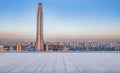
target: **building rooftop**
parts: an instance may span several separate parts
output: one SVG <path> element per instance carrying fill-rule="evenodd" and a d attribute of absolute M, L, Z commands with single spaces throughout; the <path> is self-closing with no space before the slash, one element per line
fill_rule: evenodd
<path fill-rule="evenodd" d="M 120 73 L 120 53 L 0 53 L 0 73 Z"/>

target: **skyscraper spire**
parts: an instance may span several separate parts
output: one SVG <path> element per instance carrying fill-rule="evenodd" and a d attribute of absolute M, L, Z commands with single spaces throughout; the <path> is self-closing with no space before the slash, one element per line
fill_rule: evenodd
<path fill-rule="evenodd" d="M 37 48 L 34 50 L 39 51 L 43 51 L 44 49 L 44 44 L 43 31 L 43 16 L 42 7 L 42 3 L 38 3 L 38 7 L 37 18 L 37 29 L 36 40 L 36 44 L 35 48 Z"/>

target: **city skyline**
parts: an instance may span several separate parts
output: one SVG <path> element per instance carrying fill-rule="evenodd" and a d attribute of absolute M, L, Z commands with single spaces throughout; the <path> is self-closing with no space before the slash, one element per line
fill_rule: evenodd
<path fill-rule="evenodd" d="M 19 1 L 15 0 L 11 1 L 5 0 L 1 0 L 0 3 L 0 11 L 1 9 L 0 16 L 0 39 L 35 39 L 36 35 L 36 18 L 37 12 L 36 14 L 37 7 L 38 6 L 36 6 L 38 2 L 42 2 L 43 6 L 43 12 L 44 33 L 45 39 L 120 39 L 120 31 L 119 26 L 120 28 L 120 23 L 119 2 L 118 0 L 113 1 L 111 0 L 95 0 L 97 1 L 92 0 L 88 0 L 82 1 L 84 0 L 79 1 L 79 0 L 70 1 L 66 0 L 67 1 L 60 0 L 54 1 L 56 0 L 46 1 L 37 0 L 35 1 L 29 0 L 24 1 L 24 0 Z"/>

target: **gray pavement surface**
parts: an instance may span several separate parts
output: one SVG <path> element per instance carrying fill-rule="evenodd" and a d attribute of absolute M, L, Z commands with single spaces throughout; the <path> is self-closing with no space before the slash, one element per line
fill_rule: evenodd
<path fill-rule="evenodd" d="M 120 53 L 0 53 L 0 73 L 120 73 Z"/>

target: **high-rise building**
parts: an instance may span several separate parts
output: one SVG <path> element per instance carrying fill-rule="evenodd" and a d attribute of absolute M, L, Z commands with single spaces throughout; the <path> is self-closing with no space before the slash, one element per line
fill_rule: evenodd
<path fill-rule="evenodd" d="M 16 46 L 16 51 L 21 52 L 21 51 L 25 51 L 26 49 L 26 45 L 23 43 L 18 43 Z"/>
<path fill-rule="evenodd" d="M 3 45 L 0 45 L 0 52 L 6 51 L 6 50 Z"/>
<path fill-rule="evenodd" d="M 21 50 L 22 46 L 21 48 L 22 45 L 21 44 L 17 44 L 16 47 L 17 52 L 18 51 L 22 51 Z"/>
<path fill-rule="evenodd" d="M 43 51 L 44 49 L 44 44 L 43 31 L 43 16 L 42 7 L 42 3 L 39 3 L 38 6 L 37 19 L 37 28 L 36 41 L 36 47 L 35 45 L 36 49 L 34 50 L 39 51 Z"/>

